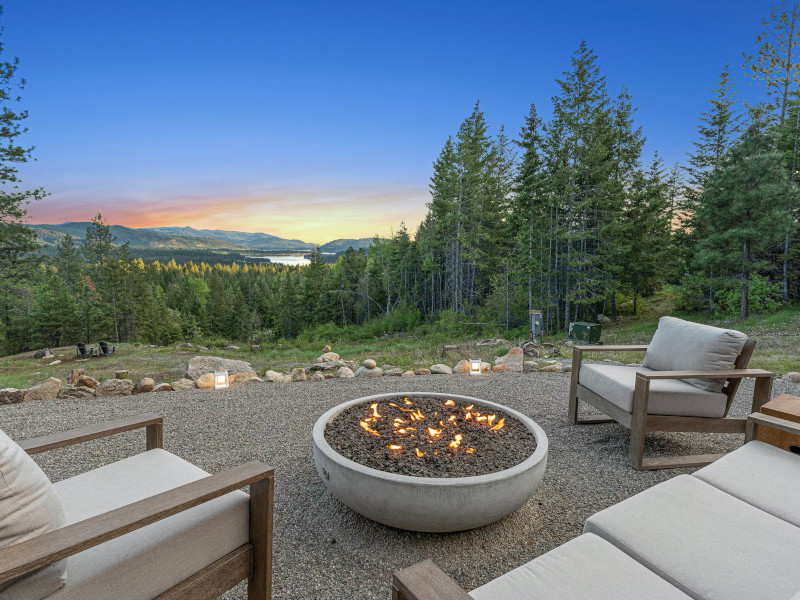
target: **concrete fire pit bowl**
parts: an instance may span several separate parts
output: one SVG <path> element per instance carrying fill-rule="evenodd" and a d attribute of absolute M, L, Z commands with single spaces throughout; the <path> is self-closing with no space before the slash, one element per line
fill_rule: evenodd
<path fill-rule="evenodd" d="M 451 532 L 471 529 L 497 521 L 515 511 L 528 501 L 540 484 L 546 467 L 549 441 L 541 427 L 528 417 L 505 406 L 476 398 L 449 394 L 431 393 L 405 393 L 399 392 L 364 397 L 338 405 L 320 417 L 313 428 L 313 453 L 317 471 L 322 480 L 334 496 L 350 508 L 372 520 L 400 529 L 425 532 Z M 536 447 L 532 455 L 512 468 L 480 476 L 441 478 L 416 477 L 391 473 L 367 467 L 346 458 L 334 451 L 325 439 L 325 428 L 339 413 L 357 404 L 367 404 L 400 396 L 409 398 L 420 397 L 451 399 L 502 411 L 518 420 L 529 430 L 536 440 Z"/>

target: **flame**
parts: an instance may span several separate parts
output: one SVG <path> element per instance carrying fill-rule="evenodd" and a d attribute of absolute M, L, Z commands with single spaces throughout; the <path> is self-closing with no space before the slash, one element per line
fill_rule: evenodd
<path fill-rule="evenodd" d="M 387 448 L 397 451 L 403 449 L 403 446 L 392 444 L 394 445 L 388 445 Z"/>
<path fill-rule="evenodd" d="M 453 450 L 457 450 L 460 445 L 462 441 L 463 437 L 461 434 L 457 434 L 454 439 L 454 440 L 449 443 L 449 445 Z"/>
<path fill-rule="evenodd" d="M 453 400 L 452 399 L 448 399 L 444 404 L 446 406 L 454 406 L 455 404 Z"/>
<path fill-rule="evenodd" d="M 381 437 L 379 433 L 370 427 L 368 423 L 364 421 L 360 421 L 360 426 L 365 429 L 369 433 L 378 437 Z"/>
<path fill-rule="evenodd" d="M 456 418 L 455 414 L 454 416 L 453 414 L 450 418 L 449 416 L 448 422 L 451 422 L 455 420 Z"/>
<path fill-rule="evenodd" d="M 490 428 L 491 431 L 495 431 L 500 429 L 504 427 L 504 418 L 502 418 L 497 424 Z"/>
<path fill-rule="evenodd" d="M 389 406 L 396 408 L 404 412 L 412 413 L 415 411 L 412 409 L 408 409 L 401 407 L 394 403 L 389 403 Z"/>
<path fill-rule="evenodd" d="M 465 417 L 465 421 L 470 420 L 471 420 L 472 416 L 473 415 L 469 412 L 467 412 Z"/>
<path fill-rule="evenodd" d="M 470 411 L 474 408 L 474 404 L 472 404 L 466 407 L 467 412 L 468 411 Z"/>
<path fill-rule="evenodd" d="M 404 398 L 404 404 L 408 405 L 412 405 L 413 404 L 412 402 L 407 399 L 409 398 Z"/>
<path fill-rule="evenodd" d="M 442 432 L 442 430 L 432 428 L 428 428 L 427 430 L 430 436 L 435 438 L 440 436 Z"/>
<path fill-rule="evenodd" d="M 474 448 L 470 448 L 466 450 L 466 453 L 470 454 L 474 453 Z"/>
<path fill-rule="evenodd" d="M 418 448 L 415 448 L 415 452 L 418 457 L 421 457 L 425 455 L 425 453 L 420 451 Z"/>
<path fill-rule="evenodd" d="M 485 416 L 478 416 L 477 415 L 476 420 L 480 422 L 483 421 L 487 420 L 487 417 Z"/>
<path fill-rule="evenodd" d="M 377 410 L 377 403 L 370 404 L 370 408 L 372 409 L 372 414 L 373 418 L 378 419 L 376 418 L 381 418 L 382 415 L 379 414 Z"/>
<path fill-rule="evenodd" d="M 488 425 L 491 426 L 496 418 L 496 415 L 489 415 L 487 418 Z"/>

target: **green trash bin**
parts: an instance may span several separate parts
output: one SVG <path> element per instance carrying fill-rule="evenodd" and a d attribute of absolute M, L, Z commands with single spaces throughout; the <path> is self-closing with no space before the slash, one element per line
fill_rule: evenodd
<path fill-rule="evenodd" d="M 582 322 L 572 322 L 569 326 L 569 339 L 579 344 L 594 345 L 603 344 L 600 340 L 601 332 L 601 325 L 596 323 Z"/>

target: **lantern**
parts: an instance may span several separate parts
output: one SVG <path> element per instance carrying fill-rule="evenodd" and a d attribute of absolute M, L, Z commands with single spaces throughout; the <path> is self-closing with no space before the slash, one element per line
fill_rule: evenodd
<path fill-rule="evenodd" d="M 227 370 L 223 371 L 218 371 L 214 373 L 214 389 L 225 389 L 229 388 L 229 380 L 228 371 Z"/>
<path fill-rule="evenodd" d="M 482 371 L 482 361 L 479 359 L 469 359 L 470 371 L 469 369 L 470 375 L 481 375 Z"/>

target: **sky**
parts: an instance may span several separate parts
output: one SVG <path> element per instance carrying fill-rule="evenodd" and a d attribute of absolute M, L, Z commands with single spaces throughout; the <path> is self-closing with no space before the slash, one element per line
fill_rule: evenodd
<path fill-rule="evenodd" d="M 741 100 L 757 99 L 762 91 L 742 75 L 742 52 L 752 52 L 761 19 L 768 15 L 771 2 L 756 0 L 509 2 L 438 0 L 391 2 L 204 0 L 15 0 L 4 3 L 3 60 L 20 57 L 19 74 L 27 80 L 21 106 L 30 112 L 24 142 L 35 146 L 35 161 L 20 168 L 25 187 L 44 187 L 51 196 L 29 207 L 34 224 L 88 220 L 99 211 L 110 223 L 136 227 L 171 226 L 256 231 L 316 243 L 342 238 L 388 235 L 403 223 L 413 231 L 425 215 L 432 164 L 444 143 L 479 100 L 493 133 L 504 123 L 508 133 L 517 134 L 532 101 L 547 118 L 556 83 L 583 38 L 596 52 L 611 95 L 627 85 L 638 111 L 635 117 L 647 136 L 646 154 L 657 150 L 668 165 L 684 161 L 696 134 L 697 120 L 726 60 L 732 64 Z"/>

